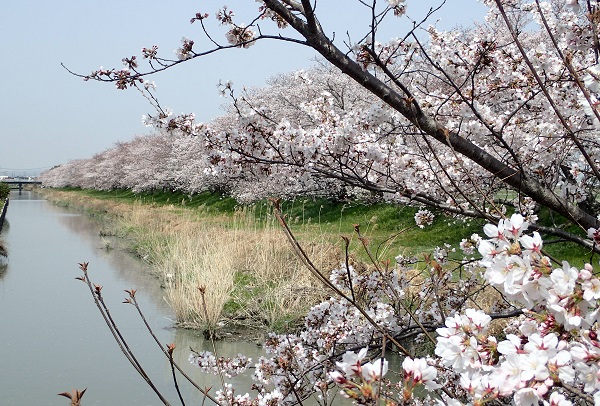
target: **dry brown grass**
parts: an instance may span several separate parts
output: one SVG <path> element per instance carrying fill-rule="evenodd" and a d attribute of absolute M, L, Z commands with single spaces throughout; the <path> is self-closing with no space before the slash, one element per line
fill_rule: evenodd
<path fill-rule="evenodd" d="M 255 214 L 247 209 L 240 210 L 233 216 L 199 216 L 198 209 L 185 209 L 180 207 L 122 203 L 84 197 L 76 193 L 49 191 L 45 193 L 49 200 L 80 208 L 93 213 L 107 213 L 110 217 L 113 230 L 106 232 L 132 239 L 137 254 L 150 263 L 165 287 L 165 296 L 181 325 L 204 328 L 211 331 L 233 318 L 247 325 L 273 328 L 302 317 L 311 305 L 318 303 L 326 294 L 322 285 L 315 280 L 295 256 L 282 231 L 272 218 L 257 220 Z M 314 262 L 324 270 L 339 264 L 340 249 L 322 240 L 307 240 L 305 235 L 304 244 Z M 206 309 L 204 307 L 199 287 L 205 287 Z M 227 306 L 229 319 L 224 320 L 223 313 Z"/>

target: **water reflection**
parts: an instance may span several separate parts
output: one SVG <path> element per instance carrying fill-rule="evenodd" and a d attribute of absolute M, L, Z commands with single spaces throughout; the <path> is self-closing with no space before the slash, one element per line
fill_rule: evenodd
<path fill-rule="evenodd" d="M 98 226 L 83 215 L 53 206 L 32 192 L 25 191 L 20 195 L 11 193 L 11 202 L 7 215 L 11 227 L 2 231 L 2 237 L 9 245 L 9 261 L 0 266 L 0 360 L 0 405 L 67 405 L 66 399 L 55 395 L 73 388 L 87 388 L 84 405 L 159 405 L 158 399 L 134 371 L 118 348 L 100 316 L 85 285 L 73 278 L 80 275 L 77 263 L 89 262 L 91 278 L 103 287 L 103 295 L 129 344 L 147 372 L 166 396 L 174 402 L 177 397 L 171 381 L 170 367 L 132 306 L 121 303 L 126 295 L 123 290 L 138 288 L 138 300 L 160 343 L 176 343 L 175 359 L 203 386 L 221 387 L 218 378 L 202 374 L 187 362 L 190 347 L 200 351 L 212 348 L 196 332 L 173 328 L 172 315 L 165 301 L 157 279 L 149 274 L 143 263 L 124 252 L 103 249 Z M 241 352 L 255 359 L 261 350 L 250 343 L 218 343 L 218 355 L 231 356 Z M 202 399 L 190 386 L 182 383 L 185 396 L 191 399 Z M 249 377 L 245 377 L 234 385 L 245 391 L 250 385 Z"/>
<path fill-rule="evenodd" d="M 124 249 L 113 249 L 110 247 L 125 245 L 112 237 L 103 237 L 104 226 L 99 222 L 86 217 L 84 222 L 80 213 L 58 213 L 57 218 L 58 222 L 70 231 L 78 235 L 83 240 L 96 249 L 96 254 L 109 264 L 114 274 L 119 280 L 129 284 L 128 289 L 134 289 L 139 290 L 142 286 L 144 290 L 140 294 L 146 295 L 153 304 L 166 313 L 171 313 L 168 305 L 164 299 L 164 292 L 157 280 L 153 275 L 149 266 Z"/>

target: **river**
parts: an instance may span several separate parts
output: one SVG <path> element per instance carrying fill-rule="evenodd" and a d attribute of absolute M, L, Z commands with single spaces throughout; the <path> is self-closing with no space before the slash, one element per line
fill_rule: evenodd
<path fill-rule="evenodd" d="M 162 344 L 176 343 L 175 358 L 202 387 L 220 388 L 219 378 L 201 373 L 187 361 L 190 347 L 199 351 L 213 348 L 197 332 L 173 328 L 172 315 L 157 279 L 150 275 L 145 264 L 125 252 L 106 249 L 106 243 L 99 234 L 99 226 L 85 215 L 54 206 L 33 192 L 25 191 L 20 194 L 12 192 L 2 237 L 8 245 L 9 259 L 0 269 L 0 404 L 10 406 L 69 405 L 68 399 L 56 395 L 62 392 L 88 388 L 81 405 L 129 406 L 162 404 L 122 354 L 96 308 L 86 285 L 74 278 L 82 275 L 77 263 L 88 262 L 91 280 L 103 287 L 103 295 L 123 334 L 144 368 L 172 405 L 179 404 L 172 381 L 169 363 L 146 331 L 133 306 L 121 303 L 126 297 L 125 289 L 138 289 L 136 297 Z M 240 352 L 256 359 L 260 351 L 254 344 L 243 342 L 217 342 L 218 355 L 233 356 Z M 187 404 L 201 404 L 201 396 L 179 377 Z M 250 383 L 248 376 L 234 386 L 246 392 Z"/>

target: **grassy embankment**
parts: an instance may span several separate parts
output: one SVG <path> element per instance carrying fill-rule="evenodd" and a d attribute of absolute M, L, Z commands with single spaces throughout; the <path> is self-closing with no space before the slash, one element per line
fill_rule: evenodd
<path fill-rule="evenodd" d="M 328 294 L 298 261 L 271 212 L 270 203 L 263 202 L 248 206 L 240 206 L 233 199 L 207 193 L 190 197 L 175 193 L 135 194 L 128 191 L 103 192 L 74 190 L 66 191 L 45 190 L 47 197 L 56 203 L 82 209 L 95 216 L 102 216 L 109 225 L 105 234 L 127 238 L 130 249 L 150 263 L 166 288 L 166 295 L 181 325 L 214 331 L 224 322 L 280 330 L 289 329 L 313 305 Z M 423 230 L 414 227 L 414 208 L 379 204 L 367 206 L 306 199 L 283 203 L 282 207 L 291 227 L 314 261 L 324 272 L 340 265 L 343 259 L 343 246 L 339 235 L 350 236 L 354 262 L 366 262 L 366 257 L 354 232 L 354 224 L 360 224 L 362 233 L 370 242 L 370 248 L 381 259 L 392 259 L 398 254 L 419 255 L 445 243 L 456 244 L 474 232 L 481 233 L 482 222 L 466 223 L 438 215 L 433 225 Z M 198 286 L 205 286 L 205 307 Z M 565 252 L 582 256 L 571 248 Z"/>

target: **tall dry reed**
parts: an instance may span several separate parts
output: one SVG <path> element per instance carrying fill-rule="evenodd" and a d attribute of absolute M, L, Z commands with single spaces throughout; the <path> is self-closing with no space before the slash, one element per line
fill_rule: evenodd
<path fill-rule="evenodd" d="M 314 279 L 298 259 L 284 236 L 280 227 L 272 218 L 266 224 L 253 228 L 246 225 L 239 228 L 237 237 L 242 241 L 237 258 L 241 259 L 238 269 L 248 276 L 248 288 L 253 289 L 254 295 L 246 295 L 246 300 L 239 300 L 245 304 L 244 310 L 250 318 L 272 327 L 282 322 L 293 321 L 306 314 L 307 309 L 324 298 L 326 294 L 322 284 Z M 323 270 L 339 265 L 339 248 L 327 242 L 320 236 L 311 235 L 310 237 L 304 236 L 304 246 L 312 260 Z M 240 212 L 241 221 L 252 221 L 253 216 Z M 240 296 L 246 292 L 235 291 Z"/>
<path fill-rule="evenodd" d="M 233 317 L 247 325 L 273 326 L 301 317 L 311 305 L 323 298 L 325 293 L 322 288 L 303 267 L 292 251 L 278 226 L 271 221 L 257 221 L 252 212 L 241 210 L 232 218 L 209 221 L 199 221 L 188 211 L 164 218 L 152 208 L 153 220 L 148 221 L 147 208 L 140 206 L 130 213 L 129 223 L 138 218 L 136 240 L 143 244 L 145 255 L 149 257 L 164 282 L 167 298 L 181 324 L 192 326 L 201 326 L 212 331 L 223 321 L 223 311 L 227 303 L 231 305 L 229 320 Z M 337 249 L 326 243 L 309 242 L 307 246 L 316 262 L 327 267 L 337 260 Z M 200 286 L 204 293 L 204 302 L 201 297 Z"/>
<path fill-rule="evenodd" d="M 156 206 L 147 204 L 114 202 L 86 197 L 71 193 L 52 193 L 52 199 L 95 213 L 108 213 L 112 219 L 113 233 L 130 239 L 138 255 L 150 263 L 165 287 L 165 298 L 170 304 L 179 323 L 184 326 L 197 327 L 213 332 L 218 326 L 234 319 L 239 324 L 266 327 L 283 327 L 286 322 L 293 321 L 304 315 L 309 307 L 324 298 L 326 294 L 321 284 L 315 280 L 296 257 L 279 226 L 270 214 L 257 215 L 252 209 L 242 208 L 232 216 L 219 216 L 202 213 L 202 209 L 193 209 L 171 206 Z M 303 238 L 306 248 L 314 262 L 324 270 L 339 264 L 339 248 L 312 234 Z M 204 306 L 200 288 L 204 289 Z"/>

